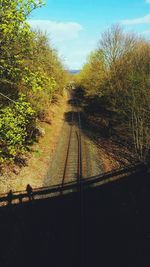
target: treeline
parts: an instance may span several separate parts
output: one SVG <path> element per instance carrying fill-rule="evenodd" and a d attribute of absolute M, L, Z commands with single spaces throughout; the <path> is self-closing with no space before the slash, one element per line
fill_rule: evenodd
<path fill-rule="evenodd" d="M 26 150 L 33 140 L 34 136 L 37 118 L 43 120 L 46 118 L 51 102 L 55 99 L 58 94 L 62 94 L 67 80 L 67 74 L 54 48 L 50 46 L 49 41 L 46 35 L 39 31 L 32 31 L 27 21 L 28 15 L 35 9 L 43 5 L 43 1 L 29 0 L 1 0 L 0 3 L 0 164 L 7 160 L 13 160 Z"/>
<path fill-rule="evenodd" d="M 78 82 L 84 91 L 87 99 L 92 105 L 89 104 L 88 109 L 96 113 L 99 113 L 99 116 L 107 117 L 109 120 L 109 131 L 111 129 L 111 135 L 114 132 L 118 134 L 119 138 L 122 138 L 127 141 L 133 149 L 139 159 L 144 161 L 149 158 L 150 146 L 150 42 L 141 37 L 139 37 L 131 33 L 125 33 L 120 25 L 115 25 L 103 33 L 97 50 L 94 51 L 89 57 L 78 78 Z M 109 113 L 109 117 L 105 115 Z"/>

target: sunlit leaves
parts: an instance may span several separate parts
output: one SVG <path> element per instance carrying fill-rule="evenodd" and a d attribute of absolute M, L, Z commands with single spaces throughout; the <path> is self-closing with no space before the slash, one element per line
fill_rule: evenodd
<path fill-rule="evenodd" d="M 1 0 L 0 3 L 0 86 L 3 93 L 11 99 L 15 100 L 16 104 L 12 106 L 10 104 L 5 98 L 0 98 L 1 109 L 0 112 L 0 163 L 4 162 L 5 159 L 10 160 L 15 158 L 18 154 L 26 149 L 29 139 L 31 142 L 35 124 L 35 118 L 39 119 L 45 117 L 53 99 L 58 93 L 61 94 L 65 86 L 66 76 L 63 66 L 57 54 L 56 50 L 51 47 L 47 36 L 39 31 L 32 31 L 26 20 L 28 15 L 35 9 L 43 5 L 43 1 L 31 0 Z M 18 97 L 23 93 L 25 97 Z"/>
<path fill-rule="evenodd" d="M 31 32 L 30 33 L 30 28 L 25 21 L 26 21 L 26 17 L 29 15 L 32 10 L 41 5 L 42 5 L 42 1 L 36 2 L 38 1 L 24 0 L 18 0 L 20 1 L 12 0 L 1 0 L 0 3 L 0 55 L 1 73 L 1 77 L 5 76 L 9 69 L 13 68 L 13 65 L 17 65 L 18 63 L 16 58 L 15 57 L 16 54 L 20 54 L 20 49 L 23 49 L 23 45 L 24 47 L 28 44 L 24 42 L 26 40 L 24 39 L 29 39 Z M 8 75 L 10 80 L 10 75 Z"/>
<path fill-rule="evenodd" d="M 23 151 L 26 147 L 27 142 L 26 141 L 27 138 L 29 133 L 28 130 L 31 126 L 33 128 L 35 117 L 35 113 L 32 108 L 30 104 L 25 100 L 24 96 L 21 96 L 19 100 L 17 101 L 15 105 L 6 107 L 0 110 L 0 134 L 1 138 L 0 143 L 0 162 L 2 161 L 3 163 L 4 159 L 13 159 L 17 154 L 18 153 Z"/>

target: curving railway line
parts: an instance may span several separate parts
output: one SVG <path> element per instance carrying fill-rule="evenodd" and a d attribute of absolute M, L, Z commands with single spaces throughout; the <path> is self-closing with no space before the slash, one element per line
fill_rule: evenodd
<path fill-rule="evenodd" d="M 71 182 L 76 182 L 98 174 L 102 173 L 102 168 L 98 153 L 97 152 L 97 148 L 92 142 L 86 133 L 85 134 L 84 124 L 82 120 L 82 110 L 79 101 L 74 97 L 73 92 L 70 98 L 68 108 L 68 112 L 65 113 L 64 118 L 64 123 L 61 132 L 58 144 L 57 145 L 53 159 L 48 171 L 46 178 L 45 176 L 44 186 L 62 185 L 62 189 L 66 183 Z"/>

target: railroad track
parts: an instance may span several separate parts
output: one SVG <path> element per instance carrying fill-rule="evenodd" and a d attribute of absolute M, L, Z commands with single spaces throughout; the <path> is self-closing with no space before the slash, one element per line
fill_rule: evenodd
<path fill-rule="evenodd" d="M 73 99 L 71 100 L 72 106 L 72 110 L 70 113 L 70 127 L 68 135 L 68 141 L 66 149 L 66 154 L 65 158 L 63 174 L 62 181 L 62 190 L 65 183 L 67 182 L 73 177 L 74 181 L 76 179 L 79 183 L 82 178 L 82 145 L 81 126 L 81 120 L 80 113 L 78 109 L 78 104 L 77 100 Z"/>

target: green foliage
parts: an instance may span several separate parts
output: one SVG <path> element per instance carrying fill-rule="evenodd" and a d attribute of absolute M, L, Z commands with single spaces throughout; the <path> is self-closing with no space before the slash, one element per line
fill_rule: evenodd
<path fill-rule="evenodd" d="M 104 61 L 103 53 L 101 50 L 97 50 L 94 52 L 92 52 L 88 59 L 88 60 L 87 64 L 85 64 L 80 74 L 79 75 L 80 82 L 85 89 L 87 95 L 96 94 L 94 93 L 100 94 L 98 93 L 102 94 L 102 91 L 99 90 L 100 87 L 103 82 L 105 76 Z"/>
<path fill-rule="evenodd" d="M 16 81 L 16 77 L 18 77 L 19 73 L 20 66 L 22 62 L 22 51 L 27 49 L 27 43 L 30 38 L 31 33 L 29 25 L 26 23 L 26 19 L 32 10 L 36 8 L 41 5 L 42 5 L 42 1 L 22 0 L 17 1 L 15 0 L 1 0 L 0 3 L 0 55 L 0 59 L 1 67 L 0 72 L 1 78 L 7 78 L 5 79 Z"/>
<path fill-rule="evenodd" d="M 56 82 L 53 77 L 49 77 L 44 73 L 43 72 L 42 68 L 38 67 L 37 70 L 38 71 L 32 72 L 27 66 L 24 71 L 24 75 L 22 81 L 25 87 L 29 89 L 27 90 L 31 90 L 34 92 L 32 93 L 37 93 L 37 92 L 45 90 L 45 88 L 49 88 L 49 92 L 52 94 L 56 87 Z"/>
<path fill-rule="evenodd" d="M 19 152 L 23 152 L 26 148 L 28 143 L 27 141 L 32 129 L 34 128 L 35 122 L 35 113 L 32 108 L 30 104 L 26 101 L 24 96 L 21 96 L 19 100 L 14 105 L 3 108 L 0 112 L 0 134 L 1 138 L 0 143 L 0 162 L 2 162 L 7 159 L 13 159 Z"/>
<path fill-rule="evenodd" d="M 0 163 L 6 159 L 14 159 L 21 151 L 25 150 L 32 137 L 32 133 L 35 125 L 35 118 L 42 118 L 46 115 L 52 101 L 57 95 L 62 93 L 66 83 L 66 73 L 62 64 L 57 54 L 56 50 L 51 47 L 47 36 L 39 31 L 32 31 L 29 25 L 26 21 L 28 15 L 35 9 L 43 5 L 43 0 L 1 0 L 0 3 L 0 87 L 0 91 L 11 99 L 17 103 L 14 105 L 10 105 L 10 102 L 6 99 L 0 97 L 0 104 L 1 108 L 0 113 Z M 20 98 L 22 94 L 25 96 Z"/>

